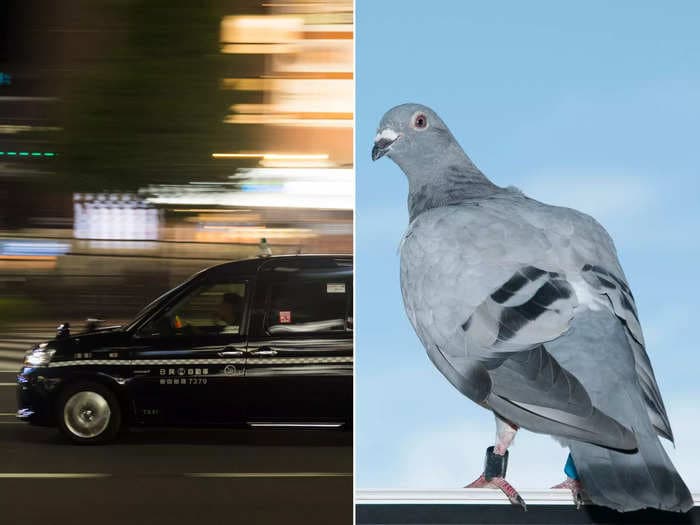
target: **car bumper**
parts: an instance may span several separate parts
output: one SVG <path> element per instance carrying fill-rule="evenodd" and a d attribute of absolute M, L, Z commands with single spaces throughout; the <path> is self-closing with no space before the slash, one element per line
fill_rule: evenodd
<path fill-rule="evenodd" d="M 36 374 L 36 369 L 24 369 L 17 377 L 16 393 L 17 405 L 16 417 L 21 420 L 37 425 L 50 426 L 55 424 L 55 419 L 53 411 L 54 401 L 53 390 L 51 382 L 46 380 L 43 376 Z"/>

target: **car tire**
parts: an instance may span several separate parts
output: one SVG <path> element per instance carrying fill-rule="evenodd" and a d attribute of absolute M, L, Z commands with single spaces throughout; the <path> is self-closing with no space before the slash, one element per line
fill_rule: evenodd
<path fill-rule="evenodd" d="M 61 395 L 59 399 L 58 410 L 59 426 L 63 434 L 76 444 L 90 445 L 107 443 L 115 438 L 120 431 L 122 419 L 119 402 L 113 391 L 101 384 L 88 382 L 80 382 L 68 386 Z"/>

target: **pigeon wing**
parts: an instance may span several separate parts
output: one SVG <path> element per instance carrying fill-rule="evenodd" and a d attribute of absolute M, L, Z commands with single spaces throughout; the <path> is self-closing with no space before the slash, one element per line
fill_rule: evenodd
<path fill-rule="evenodd" d="M 582 301 L 588 303 L 590 298 L 597 296 L 594 302 L 612 312 L 624 327 L 634 359 L 634 365 L 638 382 L 642 391 L 648 415 L 657 433 L 673 442 L 673 435 L 657 382 L 647 353 L 634 299 L 621 267 L 614 244 L 608 233 L 595 219 L 581 212 L 567 208 L 545 205 L 530 198 L 492 198 L 484 202 L 484 208 L 490 213 L 501 216 L 516 217 L 522 222 L 544 231 L 552 242 L 560 244 L 558 248 L 547 254 L 550 259 L 559 260 L 562 266 L 567 268 L 567 276 L 577 280 L 577 293 L 582 293 Z"/>
<path fill-rule="evenodd" d="M 572 284 L 558 272 L 548 271 L 525 265 L 481 303 L 463 326 L 467 352 L 475 354 L 488 370 L 492 381 L 492 389 L 486 403 L 502 416 L 533 431 L 549 433 L 618 449 L 633 450 L 636 446 L 636 441 L 631 431 L 593 405 L 586 389 L 575 375 L 563 368 L 547 349 L 547 343 L 568 337 L 578 302 Z M 586 348 L 581 346 L 579 359 L 587 359 Z"/>
<path fill-rule="evenodd" d="M 473 349 L 482 360 L 498 364 L 511 353 L 529 349 L 560 336 L 568 329 L 578 302 L 572 286 L 560 272 L 550 271 L 531 265 L 523 265 L 515 270 L 512 276 L 502 284 L 497 285 L 492 293 L 484 299 L 462 326 L 467 336 L 467 351 Z"/>
<path fill-rule="evenodd" d="M 668 439 L 673 442 L 674 438 L 666 411 L 656 379 L 647 353 L 633 295 L 625 279 L 613 270 L 609 270 L 598 265 L 585 264 L 582 269 L 582 276 L 595 292 L 607 298 L 611 309 L 625 328 L 625 333 L 634 357 L 636 374 L 642 392 L 647 413 L 657 434 Z"/>

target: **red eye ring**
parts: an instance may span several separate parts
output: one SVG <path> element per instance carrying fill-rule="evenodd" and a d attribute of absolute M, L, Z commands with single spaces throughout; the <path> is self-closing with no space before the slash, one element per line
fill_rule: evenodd
<path fill-rule="evenodd" d="M 422 113 L 419 113 L 414 117 L 413 122 L 413 126 L 417 129 L 425 129 L 427 126 L 427 119 L 426 115 Z"/>

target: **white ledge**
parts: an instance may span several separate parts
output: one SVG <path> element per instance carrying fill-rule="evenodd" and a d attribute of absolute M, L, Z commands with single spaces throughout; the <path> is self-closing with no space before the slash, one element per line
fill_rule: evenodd
<path fill-rule="evenodd" d="M 471 504 L 510 505 L 509 499 L 498 489 L 463 488 L 461 489 L 438 489 L 422 490 L 400 489 L 357 489 L 355 495 L 355 503 L 360 504 Z M 571 492 L 566 489 L 528 489 L 518 491 L 527 505 L 573 505 Z M 700 493 L 693 493 L 693 498 L 696 506 L 700 506 Z"/>

